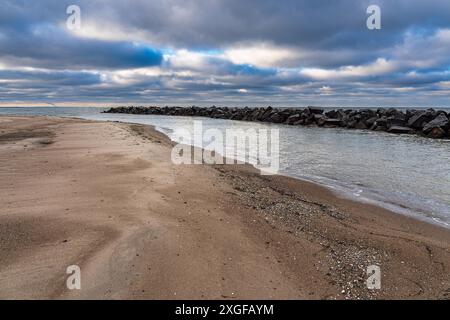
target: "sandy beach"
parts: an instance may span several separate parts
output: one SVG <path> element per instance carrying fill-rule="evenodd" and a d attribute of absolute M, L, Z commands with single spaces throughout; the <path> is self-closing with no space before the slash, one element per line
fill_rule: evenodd
<path fill-rule="evenodd" d="M 279 176 L 261 176 L 258 171 L 247 165 L 210 166 L 204 165 L 173 165 L 170 157 L 172 145 L 168 138 L 148 126 L 52 117 L 0 117 L 0 299 L 450 299 L 450 230 L 391 212 L 382 208 L 341 198 L 326 188 L 312 183 Z M 82 290 L 68 290 L 66 286 L 66 267 L 77 264 L 81 269 Z M 380 265 L 382 278 L 381 290 L 368 290 L 366 284 L 366 268 L 371 265 Z"/>

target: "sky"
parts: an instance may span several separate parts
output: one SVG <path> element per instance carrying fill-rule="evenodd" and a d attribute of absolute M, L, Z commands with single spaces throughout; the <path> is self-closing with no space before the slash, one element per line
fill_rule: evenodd
<path fill-rule="evenodd" d="M 98 105 L 149 104 L 156 105 L 303 106 L 312 105 L 335 106 L 408 106 L 437 107 L 450 105 L 450 0 L 444 0 L 244 0 L 80 0 L 0 0 L 0 106 L 27 105 Z M 381 29 L 369 30 L 366 20 L 372 15 L 366 11 L 371 4 L 380 7 Z M 73 10 L 66 11 L 71 4 L 80 7 L 79 17 Z"/>

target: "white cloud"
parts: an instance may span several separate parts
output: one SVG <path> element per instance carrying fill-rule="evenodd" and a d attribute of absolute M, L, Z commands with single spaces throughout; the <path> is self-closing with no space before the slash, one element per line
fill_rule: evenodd
<path fill-rule="evenodd" d="M 212 55 L 204 53 L 191 51 L 184 49 L 180 49 L 182 50 L 178 50 L 173 54 L 168 54 L 164 56 L 165 62 L 171 67 L 183 69 L 199 70 L 203 70 L 209 66 L 208 59 L 212 57 Z"/>
<path fill-rule="evenodd" d="M 402 61 L 403 64 L 411 68 L 428 68 L 437 67 L 450 63 L 450 31 L 449 27 L 444 29 L 438 29 L 433 35 L 421 36 L 411 32 L 407 32 L 404 37 L 404 41 L 393 49 L 393 55 L 397 60 Z"/>
<path fill-rule="evenodd" d="M 324 96 L 331 95 L 335 92 L 334 91 L 330 86 L 322 86 L 319 90 L 319 94 L 322 95 L 326 95 Z"/>
<path fill-rule="evenodd" d="M 334 80 L 346 78 L 368 77 L 381 75 L 388 74 L 397 70 L 399 66 L 395 61 L 390 61 L 383 58 L 379 58 L 374 62 L 366 65 L 356 66 L 346 66 L 335 69 L 307 68 L 302 69 L 299 73 L 303 75 L 311 78 L 315 80 Z"/>
<path fill-rule="evenodd" d="M 298 61 L 303 55 L 298 50 L 261 43 L 259 44 L 243 45 L 225 50 L 224 57 L 232 62 L 236 64 L 248 64 L 263 67 L 280 67 L 288 65 L 294 61 Z"/>

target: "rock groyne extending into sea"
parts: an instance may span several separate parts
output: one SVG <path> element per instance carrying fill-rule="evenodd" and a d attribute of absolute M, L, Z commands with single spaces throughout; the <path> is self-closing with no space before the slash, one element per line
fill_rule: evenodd
<path fill-rule="evenodd" d="M 366 109 L 335 109 L 331 110 L 318 107 L 308 107 L 303 109 L 295 108 L 276 108 L 268 107 L 264 108 L 210 107 L 158 107 L 129 106 L 111 108 L 104 113 L 144 114 L 155 115 L 186 116 L 193 116 L 245 121 L 254 121 L 293 125 L 317 126 L 322 127 L 339 127 L 351 129 L 362 129 L 387 132 L 395 134 L 416 134 L 437 139 L 450 137 L 450 114 L 444 111 L 431 109 L 423 110 L 409 110 L 403 111 L 392 108 Z"/>

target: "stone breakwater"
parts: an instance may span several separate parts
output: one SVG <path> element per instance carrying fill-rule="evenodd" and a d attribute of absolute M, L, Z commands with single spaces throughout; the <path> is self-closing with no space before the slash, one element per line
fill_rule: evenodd
<path fill-rule="evenodd" d="M 142 114 L 157 115 L 184 116 L 193 116 L 245 121 L 255 121 L 291 125 L 315 126 L 332 128 L 337 127 L 352 129 L 362 129 L 386 132 L 396 134 L 416 134 L 437 139 L 450 137 L 450 114 L 444 111 L 431 109 L 423 110 L 411 110 L 401 111 L 393 108 L 365 109 L 344 109 L 328 110 L 318 107 L 308 107 L 303 109 L 293 108 L 282 109 L 269 107 L 265 108 L 253 108 L 207 107 L 152 107 L 130 106 L 111 108 L 104 113 Z"/>

